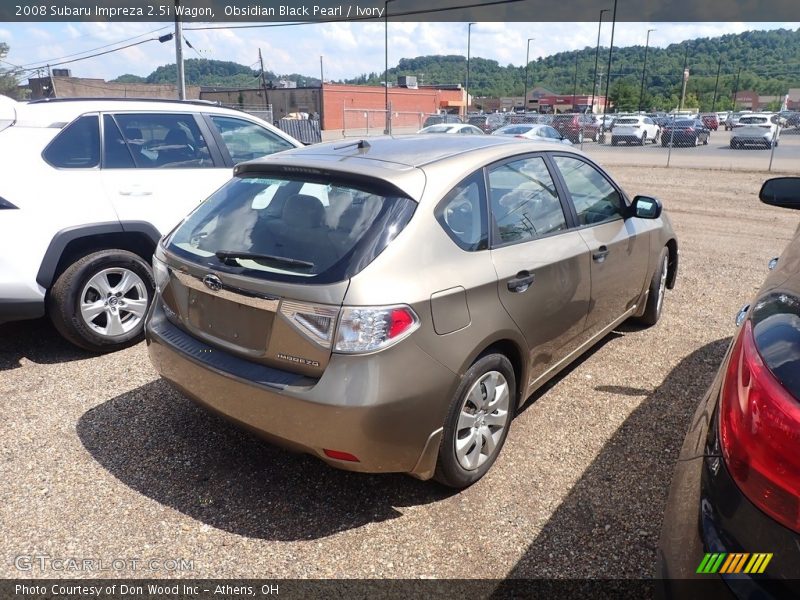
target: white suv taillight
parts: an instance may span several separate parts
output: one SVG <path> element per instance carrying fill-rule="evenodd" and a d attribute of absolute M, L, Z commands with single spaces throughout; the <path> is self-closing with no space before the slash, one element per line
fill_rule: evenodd
<path fill-rule="evenodd" d="M 420 321 L 416 314 L 410 307 L 402 305 L 383 307 L 343 307 L 341 311 L 334 350 L 336 352 L 353 354 L 374 352 L 390 347 L 408 336 L 419 327 Z"/>

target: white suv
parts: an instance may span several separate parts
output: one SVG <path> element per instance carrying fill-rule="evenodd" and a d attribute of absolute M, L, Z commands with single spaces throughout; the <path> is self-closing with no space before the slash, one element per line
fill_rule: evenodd
<path fill-rule="evenodd" d="M 244 113 L 197 101 L 59 99 L 26 103 L 0 103 L 0 164 L 4 165 L 0 186 L 0 323 L 49 315 L 59 332 L 72 343 L 95 352 L 116 350 L 141 340 L 144 317 L 155 292 L 150 263 L 156 243 L 198 204 L 231 178 L 233 164 L 302 145 L 266 122 Z"/>
<path fill-rule="evenodd" d="M 778 122 L 778 116 L 772 113 L 745 113 L 739 118 L 738 123 L 731 136 L 730 141 L 730 149 L 736 149 L 743 148 L 747 145 L 751 145 L 764 146 L 768 149 L 778 145 L 779 141 L 780 128 Z"/>
<path fill-rule="evenodd" d="M 646 142 L 658 143 L 660 136 L 660 128 L 650 117 L 644 116 L 634 115 L 632 116 L 622 116 L 616 119 L 613 123 L 611 141 L 612 145 L 616 145 L 620 142 L 636 143 L 643 146 Z"/>

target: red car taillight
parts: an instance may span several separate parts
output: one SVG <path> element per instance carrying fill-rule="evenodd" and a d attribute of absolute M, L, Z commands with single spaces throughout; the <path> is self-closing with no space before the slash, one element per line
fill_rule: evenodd
<path fill-rule="evenodd" d="M 785 389 L 769 370 L 757 350 L 751 322 L 746 321 L 733 347 L 721 392 L 720 421 L 720 439 L 723 456 L 732 477 L 745 496 L 759 508 L 777 521 L 796 532 L 800 531 L 800 402 Z"/>

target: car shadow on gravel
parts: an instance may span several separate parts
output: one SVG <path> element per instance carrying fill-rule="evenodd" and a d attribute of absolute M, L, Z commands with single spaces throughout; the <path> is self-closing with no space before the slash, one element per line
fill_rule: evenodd
<path fill-rule="evenodd" d="M 656 390 L 650 393 L 617 430 L 578 481 L 510 572 L 507 578 L 651 578 L 655 570 L 656 551 L 667 494 L 676 461 L 693 413 L 711 381 L 730 342 L 729 338 L 715 341 L 700 348 L 680 361 Z M 603 392 L 628 394 L 627 388 L 616 390 L 609 386 Z"/>
<path fill-rule="evenodd" d="M 142 494 L 210 526 L 246 537 L 285 541 L 317 539 L 367 524 L 400 517 L 402 513 L 398 508 L 435 502 L 452 495 L 453 491 L 399 474 L 367 475 L 337 470 L 310 456 L 293 453 L 271 445 L 197 406 L 162 380 L 157 380 L 92 408 L 78 420 L 77 433 L 86 450 L 117 479 Z"/>
<path fill-rule="evenodd" d="M 92 358 L 94 355 L 71 344 L 61 337 L 48 319 L 31 320 L 8 323 L 0 325 L 0 372 L 21 367 L 20 360 L 24 358 L 38 364 L 52 364 Z"/>

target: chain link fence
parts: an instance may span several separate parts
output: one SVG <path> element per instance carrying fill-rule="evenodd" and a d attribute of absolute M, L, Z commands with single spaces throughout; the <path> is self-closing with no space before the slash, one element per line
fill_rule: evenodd
<path fill-rule="evenodd" d="M 424 127 L 430 118 L 441 123 L 441 115 L 423 112 L 401 111 L 388 111 L 390 117 L 387 124 L 387 111 L 382 109 L 344 108 L 342 137 L 358 137 L 380 135 L 390 132 L 394 135 L 414 134 Z"/>
<path fill-rule="evenodd" d="M 271 124 L 274 124 L 272 105 L 250 105 L 234 103 L 223 103 L 221 106 L 232 109 L 242 111 L 259 118 Z"/>

